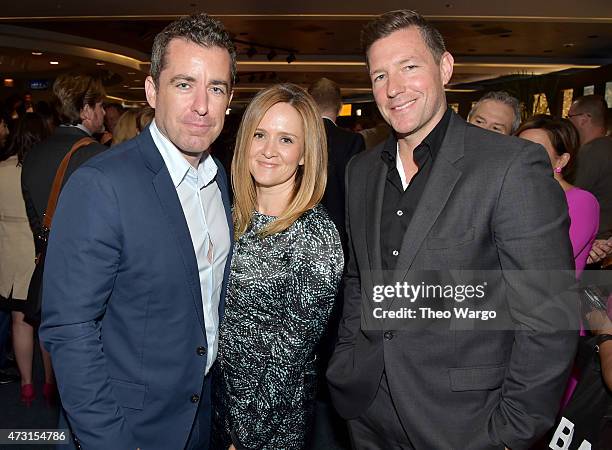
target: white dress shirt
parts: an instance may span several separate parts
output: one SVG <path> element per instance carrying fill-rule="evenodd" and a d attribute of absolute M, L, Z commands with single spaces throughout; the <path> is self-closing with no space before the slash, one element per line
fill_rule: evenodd
<path fill-rule="evenodd" d="M 173 143 L 161 133 L 153 120 L 149 129 L 153 139 L 168 169 L 179 198 L 187 222 L 197 261 L 200 283 L 206 334 L 208 347 L 206 370 L 207 374 L 217 356 L 219 319 L 218 309 L 225 265 L 229 253 L 230 245 L 229 229 L 219 187 L 216 180 L 217 166 L 208 152 L 204 154 L 196 170 L 183 156 Z"/>

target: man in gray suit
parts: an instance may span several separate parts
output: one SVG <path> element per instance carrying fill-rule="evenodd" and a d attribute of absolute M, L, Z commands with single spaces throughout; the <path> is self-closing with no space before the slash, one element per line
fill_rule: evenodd
<path fill-rule="evenodd" d="M 578 332 L 551 327 L 550 315 L 532 313 L 544 301 L 541 290 L 532 290 L 520 277 L 509 283 L 510 273 L 542 269 L 574 270 L 568 234 L 568 216 L 563 192 L 554 181 L 546 152 L 538 145 L 471 126 L 447 107 L 444 90 L 452 75 L 453 57 L 446 51 L 441 34 L 415 12 L 403 10 L 387 13 L 370 22 L 361 33 L 376 106 L 395 132 L 385 143 L 352 159 L 347 168 L 346 224 L 349 240 L 349 260 L 344 283 L 344 308 L 337 345 L 327 373 L 334 406 L 347 421 L 355 449 L 526 449 L 552 426 L 575 352 Z M 413 328 L 385 319 L 372 325 L 370 305 L 385 305 L 376 298 L 381 281 L 388 287 L 400 280 L 412 279 L 419 270 L 437 271 L 438 275 L 455 269 L 497 272 L 497 279 L 487 287 L 484 303 L 509 322 L 489 328 L 466 321 L 463 329 L 439 323 Z M 554 303 L 548 312 L 570 315 L 574 312 Z M 450 303 L 461 301 L 455 294 Z"/>

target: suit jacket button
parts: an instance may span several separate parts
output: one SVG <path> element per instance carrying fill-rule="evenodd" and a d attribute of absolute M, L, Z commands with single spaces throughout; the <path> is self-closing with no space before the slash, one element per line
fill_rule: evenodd
<path fill-rule="evenodd" d="M 199 356 L 203 356 L 206 355 L 206 348 L 202 346 L 199 346 L 197 349 L 197 353 Z"/>
<path fill-rule="evenodd" d="M 385 340 L 389 340 L 393 339 L 394 336 L 392 332 L 390 331 L 386 331 L 384 334 L 384 338 Z"/>
<path fill-rule="evenodd" d="M 200 398 L 199 395 L 195 394 L 193 394 L 190 399 L 192 403 L 198 403 Z"/>

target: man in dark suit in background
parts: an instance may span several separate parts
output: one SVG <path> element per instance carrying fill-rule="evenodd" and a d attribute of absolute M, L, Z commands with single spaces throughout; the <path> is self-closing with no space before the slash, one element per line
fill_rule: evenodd
<path fill-rule="evenodd" d="M 342 106 L 342 99 L 339 86 L 333 81 L 327 78 L 320 78 L 309 87 L 308 91 L 316 102 L 324 122 L 327 137 L 328 155 L 328 172 L 327 183 L 322 203 L 328 211 L 340 234 L 342 243 L 346 254 L 345 207 L 345 171 L 349 160 L 356 154 L 364 150 L 365 146 L 362 135 L 337 127 L 335 122 Z"/>
<path fill-rule="evenodd" d="M 105 94 L 101 81 L 88 75 L 77 73 L 68 73 L 58 76 L 53 85 L 53 92 L 57 102 L 57 112 L 61 123 L 48 138 L 32 148 L 27 154 L 23 163 L 22 176 L 22 189 L 29 221 L 34 234 L 37 253 L 41 250 L 39 240 L 35 238 L 40 235 L 44 216 L 55 175 L 62 160 L 74 144 L 81 139 L 103 131 L 105 112 L 103 106 Z M 64 183 L 77 168 L 92 157 L 108 149 L 96 141 L 79 149 L 71 158 L 64 179 Z"/>
<path fill-rule="evenodd" d="M 339 232 L 346 260 L 347 250 L 347 238 L 345 226 L 345 173 L 347 164 L 352 157 L 365 149 L 363 137 L 359 134 L 338 127 L 335 122 L 342 106 L 341 88 L 332 80 L 327 78 L 320 78 L 309 87 L 308 91 L 316 102 L 324 123 L 327 138 L 328 160 L 328 172 L 326 188 L 322 202 Z M 337 331 L 342 309 L 343 293 L 339 290 L 326 331 L 319 344 L 317 354 L 320 385 L 317 396 L 314 439 L 311 444 L 312 449 L 333 448 L 349 444 L 344 424 L 331 405 L 325 378 L 325 372 L 337 338 Z"/>
<path fill-rule="evenodd" d="M 511 272 L 545 269 L 574 270 L 568 231 L 568 215 L 563 193 L 552 177 L 548 156 L 541 146 L 471 126 L 447 107 L 444 88 L 452 76 L 453 61 L 439 32 L 415 12 L 406 10 L 389 12 L 370 22 L 362 31 L 362 41 L 377 107 L 395 132 L 385 143 L 352 159 L 347 168 L 347 221 L 349 260 L 344 281 L 345 302 L 336 348 L 327 372 L 332 399 L 341 416 L 347 419 L 355 449 L 525 449 L 552 426 L 574 355 L 578 332 L 557 330 L 555 324 L 567 328 L 573 324 L 550 321 L 557 314 L 565 321 L 574 312 L 554 303 L 548 305 L 550 314 L 534 314 L 532 310 L 544 302 L 541 293 L 519 277 L 514 285 L 506 281 Z M 452 321 L 372 320 L 372 305 L 381 305 L 383 312 L 394 306 L 374 297 L 379 288 L 416 277 L 423 269 L 442 276 L 454 269 L 497 272 L 481 301 L 509 321 L 489 329 L 475 320 L 455 326 Z M 449 305 L 462 301 L 451 295 Z"/>
<path fill-rule="evenodd" d="M 211 367 L 217 356 L 219 324 L 223 314 L 233 235 L 227 178 L 221 165 L 208 151 L 222 129 L 236 73 L 236 54 L 232 41 L 220 22 L 202 14 L 177 19 L 156 36 L 152 51 L 151 74 L 145 81 L 146 98 L 156 114 L 153 123 L 135 138 L 85 163 L 73 174 L 63 190 L 51 230 L 44 277 L 42 339 L 53 358 L 62 403 L 72 431 L 84 449 L 209 449 L 211 426 Z"/>

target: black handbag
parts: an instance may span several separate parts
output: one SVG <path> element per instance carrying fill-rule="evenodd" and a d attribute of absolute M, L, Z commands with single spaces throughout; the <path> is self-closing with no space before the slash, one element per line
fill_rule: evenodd
<path fill-rule="evenodd" d="M 44 265 L 47 245 L 51 224 L 68 165 L 73 154 L 79 149 L 92 143 L 96 142 L 93 138 L 85 137 L 76 142 L 62 160 L 56 172 L 51 191 L 49 196 L 41 230 L 35 237 L 39 251 L 36 256 L 35 263 L 35 268 L 30 281 L 28 289 L 26 310 L 24 311 L 25 321 L 33 325 L 39 325 L 41 318 L 42 292 Z"/>

